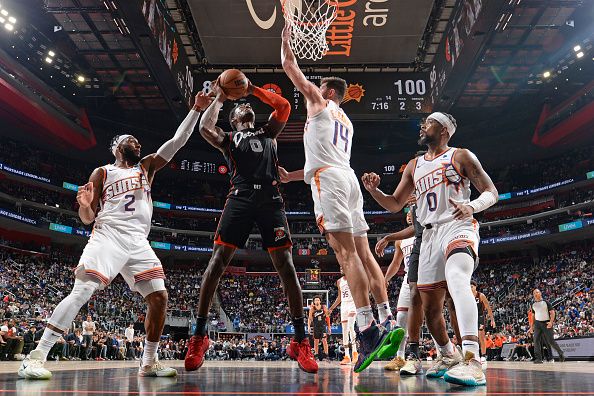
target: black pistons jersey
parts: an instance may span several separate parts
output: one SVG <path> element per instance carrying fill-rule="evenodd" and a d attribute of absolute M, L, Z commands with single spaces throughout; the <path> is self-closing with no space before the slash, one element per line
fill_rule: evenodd
<path fill-rule="evenodd" d="M 267 132 L 262 128 L 252 128 L 239 131 L 233 131 L 225 135 L 227 149 L 224 154 L 229 167 L 232 186 L 253 185 L 260 185 L 265 186 L 278 185 L 280 182 L 277 165 L 278 161 L 276 143 L 272 138 L 268 137 Z"/>
<path fill-rule="evenodd" d="M 484 306 L 481 300 L 481 294 L 479 291 L 475 297 L 475 301 L 477 305 L 477 307 L 479 319 L 485 315 L 484 308 Z"/>
<path fill-rule="evenodd" d="M 326 325 L 326 319 L 325 314 L 323 309 L 315 309 L 314 307 L 313 317 L 313 321 L 314 327 L 320 328 L 324 328 Z"/>

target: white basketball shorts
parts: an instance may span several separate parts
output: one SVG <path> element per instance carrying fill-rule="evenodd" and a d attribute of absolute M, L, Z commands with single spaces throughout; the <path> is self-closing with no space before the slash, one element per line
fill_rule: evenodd
<path fill-rule="evenodd" d="M 137 291 L 135 284 L 141 281 L 157 279 L 165 279 L 164 271 L 160 261 L 154 252 L 146 238 L 141 235 L 134 237 L 127 234 L 123 234 L 103 223 L 100 227 L 96 226 L 87 244 L 84 249 L 75 272 L 83 271 L 87 275 L 100 280 L 103 286 L 107 286 L 120 273 L 132 291 Z M 165 291 L 164 285 L 157 288 Z"/>
<path fill-rule="evenodd" d="M 424 229 L 419 259 L 419 274 L 417 286 L 420 291 L 424 291 L 447 287 L 445 275 L 445 266 L 448 255 L 453 249 L 471 247 L 478 259 L 478 251 L 480 238 L 479 233 L 479 223 L 474 219 L 468 219 L 466 220 L 456 220 L 443 224 L 434 225 L 432 229 Z"/>
<path fill-rule="evenodd" d="M 353 170 L 333 167 L 318 169 L 315 173 L 311 185 L 316 220 L 322 234 L 326 232 L 346 232 L 351 233 L 355 236 L 364 236 L 369 228 L 364 217 L 363 208 L 363 198 L 358 180 Z"/>

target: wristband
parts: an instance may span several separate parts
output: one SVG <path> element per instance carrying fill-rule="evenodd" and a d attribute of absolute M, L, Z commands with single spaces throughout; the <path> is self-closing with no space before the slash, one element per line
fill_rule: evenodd
<path fill-rule="evenodd" d="M 468 203 L 468 205 L 473 208 L 474 214 L 485 210 L 492 206 L 497 202 L 498 198 L 490 191 L 484 191 L 478 198 Z"/>

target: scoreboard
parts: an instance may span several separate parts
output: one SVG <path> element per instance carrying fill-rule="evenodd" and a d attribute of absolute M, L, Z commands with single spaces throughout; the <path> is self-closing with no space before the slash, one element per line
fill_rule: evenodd
<path fill-rule="evenodd" d="M 429 73 L 400 73 L 396 72 L 374 73 L 354 72 L 350 73 L 306 73 L 306 78 L 318 86 L 322 78 L 330 76 L 337 76 L 345 79 L 347 83 L 347 91 L 342 106 L 352 120 L 391 120 L 406 118 L 411 115 L 429 113 L 431 109 L 429 77 Z M 246 75 L 254 85 L 276 92 L 286 98 L 292 105 L 291 120 L 304 120 L 306 116 L 306 109 L 303 96 L 293 85 L 287 76 L 283 74 L 260 73 Z M 257 115 L 268 115 L 273 110 L 253 97 L 249 97 L 236 102 L 248 100 Z M 212 82 L 219 76 L 214 74 L 203 74 L 198 88 L 209 94 Z M 236 104 L 229 101 L 225 103 L 223 112 L 227 112 Z"/>

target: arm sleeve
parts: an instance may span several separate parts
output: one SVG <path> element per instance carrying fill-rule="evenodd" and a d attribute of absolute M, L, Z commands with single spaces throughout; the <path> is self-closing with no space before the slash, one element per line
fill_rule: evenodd
<path fill-rule="evenodd" d="M 331 326 L 330 316 L 328 314 L 326 317 L 326 321 L 328 329 L 330 330 Z"/>
<path fill-rule="evenodd" d="M 547 311 L 555 310 L 554 309 L 554 308 L 550 303 L 549 301 L 546 301 L 547 307 Z"/>
<path fill-rule="evenodd" d="M 273 118 L 280 122 L 285 123 L 287 122 L 291 111 L 291 107 L 288 101 L 283 97 L 277 94 L 259 87 L 254 86 L 253 95 L 260 99 L 264 103 L 274 108 L 275 110 L 272 114 Z"/>
<path fill-rule="evenodd" d="M 186 144 L 192 134 L 201 114 L 199 111 L 191 110 L 182 122 L 176 131 L 175 135 L 158 149 L 157 154 L 164 159 L 169 162 L 177 152 L 180 149 Z"/>

